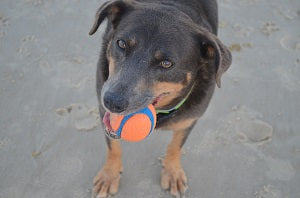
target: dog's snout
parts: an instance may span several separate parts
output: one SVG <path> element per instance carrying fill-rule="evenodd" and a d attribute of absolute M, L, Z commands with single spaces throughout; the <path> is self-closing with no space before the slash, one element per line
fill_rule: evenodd
<path fill-rule="evenodd" d="M 126 110 L 129 104 L 128 100 L 123 96 L 123 95 L 111 92 L 106 92 L 103 99 L 104 105 L 105 107 L 113 113 L 120 113 Z"/>

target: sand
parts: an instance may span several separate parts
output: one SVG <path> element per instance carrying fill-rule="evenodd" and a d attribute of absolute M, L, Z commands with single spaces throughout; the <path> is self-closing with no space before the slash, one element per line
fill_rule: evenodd
<path fill-rule="evenodd" d="M 89 1 L 69 0 L 0 0 L 0 177 L 0 198 L 91 198 L 92 180 L 104 162 L 106 150 L 104 134 L 97 111 L 97 101 L 95 87 L 95 75 L 97 59 L 101 45 L 104 26 L 93 37 L 87 36 L 96 10 L 104 1 L 96 0 Z M 300 0 L 219 0 L 220 22 L 219 37 L 231 49 L 233 56 L 233 63 L 222 79 L 222 89 L 217 89 L 208 110 L 196 126 L 185 144 L 182 163 L 188 177 L 189 186 L 186 198 L 298 198 L 300 194 L 300 35 Z M 137 143 L 123 142 L 123 155 L 124 169 L 117 198 L 163 198 L 171 196 L 160 188 L 161 160 L 172 133 L 164 130 L 153 133 L 147 140 Z"/>

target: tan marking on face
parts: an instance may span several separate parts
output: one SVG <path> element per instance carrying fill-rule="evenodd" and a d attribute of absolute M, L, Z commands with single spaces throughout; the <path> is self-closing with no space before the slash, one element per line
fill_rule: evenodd
<path fill-rule="evenodd" d="M 115 70 L 115 61 L 112 56 L 110 56 L 108 57 L 109 65 L 109 76 L 113 75 L 113 74 Z"/>
<path fill-rule="evenodd" d="M 134 47 L 136 44 L 136 40 L 135 39 L 131 39 L 128 41 L 128 45 L 131 47 Z"/>
<path fill-rule="evenodd" d="M 197 119 L 198 118 L 189 118 L 178 122 L 174 122 L 167 125 L 166 128 L 168 130 L 178 131 L 186 129 L 190 127 Z"/>
<path fill-rule="evenodd" d="M 110 55 L 111 55 L 110 51 L 111 45 L 112 40 L 111 42 L 110 40 L 107 46 L 106 53 L 106 57 L 108 60 Z"/>
<path fill-rule="evenodd" d="M 106 57 L 108 61 L 109 67 L 109 76 L 110 76 L 114 73 L 115 69 L 115 61 L 110 52 L 111 42 L 111 40 L 108 44 L 106 52 Z"/>
<path fill-rule="evenodd" d="M 209 58 L 213 58 L 215 53 L 215 49 L 211 46 L 208 46 L 207 49 L 207 54 Z"/>
<path fill-rule="evenodd" d="M 112 14 L 116 15 L 117 14 L 121 11 L 120 10 L 118 6 L 113 6 L 111 9 Z"/>
<path fill-rule="evenodd" d="M 156 103 L 155 108 L 160 108 L 165 106 L 171 103 L 173 99 L 178 98 L 176 97 L 180 96 L 181 92 L 184 87 L 185 86 L 181 83 L 160 82 L 159 82 L 158 82 L 153 86 L 154 94 L 157 98 L 160 94 L 164 93 L 168 93 L 167 95 L 163 96 L 163 98 L 159 100 L 157 104 Z"/>
<path fill-rule="evenodd" d="M 186 74 L 186 78 L 183 83 L 186 85 L 190 84 L 192 77 L 191 72 L 190 72 Z"/>
<path fill-rule="evenodd" d="M 187 72 L 186 79 L 188 83 L 191 81 L 192 76 L 190 72 L 188 74 Z"/>
<path fill-rule="evenodd" d="M 155 59 L 159 60 L 162 59 L 162 55 L 161 51 L 156 51 L 154 55 Z"/>

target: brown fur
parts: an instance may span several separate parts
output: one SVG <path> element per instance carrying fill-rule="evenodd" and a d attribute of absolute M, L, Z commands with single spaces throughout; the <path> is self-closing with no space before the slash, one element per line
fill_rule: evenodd
<path fill-rule="evenodd" d="M 170 189 L 171 196 L 172 195 L 177 196 L 179 192 L 181 194 L 182 194 L 186 191 L 187 187 L 187 178 L 184 171 L 181 166 L 181 146 L 185 140 L 187 131 L 183 129 L 184 130 L 178 130 L 174 131 L 172 140 L 170 144 L 168 146 L 167 151 L 165 157 L 163 161 L 163 168 L 161 174 L 161 187 L 164 189 Z M 185 126 L 189 126 L 191 125 L 187 125 Z"/>
<path fill-rule="evenodd" d="M 109 76 L 110 76 L 114 73 L 115 69 L 115 61 L 112 56 L 109 56 L 109 60 L 108 58 L 109 62 Z"/>
<path fill-rule="evenodd" d="M 128 41 L 128 43 L 130 47 L 134 47 L 136 44 L 136 40 L 134 39 L 132 39 Z"/>
<path fill-rule="evenodd" d="M 156 105 L 156 109 L 157 107 L 158 109 L 165 106 L 169 104 L 176 98 L 181 95 L 181 92 L 184 87 L 185 86 L 181 83 L 176 83 L 162 82 L 158 82 L 154 84 L 153 89 L 155 94 L 153 95 L 158 96 L 163 93 L 167 93 L 167 95 L 162 98 Z"/>
<path fill-rule="evenodd" d="M 189 72 L 186 74 L 186 78 L 183 82 L 184 85 L 186 85 L 190 84 L 192 79 L 192 75 L 191 72 Z"/>
<path fill-rule="evenodd" d="M 113 194 L 117 193 L 119 184 L 120 176 L 121 171 L 122 173 L 122 163 L 121 159 L 122 153 L 121 149 L 120 142 L 116 140 L 110 142 L 110 149 L 108 149 L 107 154 L 107 158 L 105 163 L 103 167 L 96 176 L 95 176 L 93 181 L 94 185 L 93 193 L 100 196 L 101 197 L 106 197 L 107 193 L 112 194 Z"/>
<path fill-rule="evenodd" d="M 158 60 L 162 59 L 162 53 L 160 51 L 156 51 L 154 55 L 154 57 Z"/>
<path fill-rule="evenodd" d="M 215 53 L 215 49 L 213 47 L 209 46 L 208 46 L 207 50 L 207 54 L 209 58 L 213 58 Z"/>
<path fill-rule="evenodd" d="M 119 13 L 120 11 L 119 7 L 117 6 L 112 6 L 111 11 L 113 15 L 115 15 Z"/>

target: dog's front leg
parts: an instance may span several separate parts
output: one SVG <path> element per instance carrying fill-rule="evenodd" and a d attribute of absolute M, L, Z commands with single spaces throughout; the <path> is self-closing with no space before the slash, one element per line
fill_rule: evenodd
<path fill-rule="evenodd" d="M 161 187 L 166 190 L 169 189 L 172 196 L 178 196 L 178 194 L 183 195 L 187 188 L 187 178 L 183 169 L 181 166 L 181 157 L 182 147 L 185 141 L 193 127 L 197 119 L 188 119 L 173 125 L 172 128 L 174 128 L 173 137 L 169 145 L 168 146 L 167 151 L 165 157 L 163 161 L 163 167 L 161 175 Z"/>
<path fill-rule="evenodd" d="M 94 182 L 93 197 L 106 197 L 110 194 L 116 194 L 118 190 L 120 177 L 120 173 L 122 172 L 122 163 L 121 154 L 122 156 L 121 146 L 119 140 L 112 140 L 106 137 L 106 140 L 108 148 L 106 161 L 104 165 L 97 175 L 94 179 Z"/>

